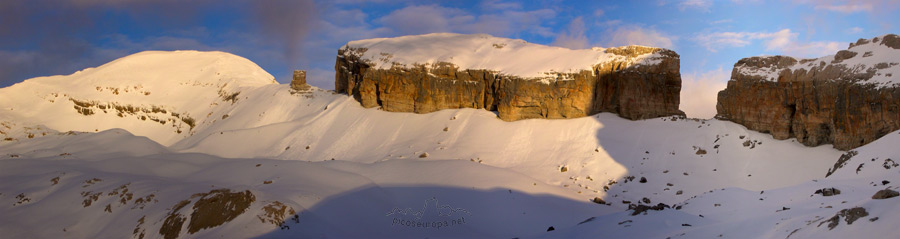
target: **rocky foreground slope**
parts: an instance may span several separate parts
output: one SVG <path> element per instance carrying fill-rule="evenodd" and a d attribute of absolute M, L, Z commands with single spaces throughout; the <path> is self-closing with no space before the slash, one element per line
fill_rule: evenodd
<path fill-rule="evenodd" d="M 900 50 L 900 37 L 890 34 L 870 39 L 862 39 L 833 55 L 814 59 L 797 59 L 786 56 L 773 56 L 744 58 L 736 63 L 727 88 L 718 94 L 717 118 L 729 120 L 743 125 L 753 130 L 770 133 L 777 139 L 795 138 L 800 142 L 808 146 L 831 144 L 837 149 L 846 150 L 864 145 L 900 128 Z"/>
<path fill-rule="evenodd" d="M 669 117 L 632 121 L 610 113 L 565 120 L 502 121 L 489 111 L 467 108 L 423 114 L 399 114 L 363 107 L 353 98 L 314 87 L 296 90 L 285 84 L 271 84 L 270 75 L 248 60 L 223 52 L 144 52 L 68 76 L 37 78 L 0 90 L 0 129 L 9 140 L 0 140 L 0 234 L 4 238 L 792 238 L 894 238 L 900 217 L 900 197 L 894 197 L 900 177 L 898 131 L 848 153 L 825 147 L 812 148 L 752 131 L 732 122 Z M 196 119 L 194 127 L 153 121 L 152 105 Z M 116 109 L 98 107 L 115 103 L 151 109 L 120 117 Z M 99 102 L 90 115 L 67 97 Z M 140 84 L 138 93 L 123 86 Z"/>
<path fill-rule="evenodd" d="M 678 54 L 671 50 L 641 46 L 576 50 L 532 44 L 519 40 L 493 37 L 488 35 L 470 35 L 440 33 L 423 35 L 353 41 L 339 50 L 336 63 L 336 91 L 351 95 L 366 108 L 381 107 L 384 111 L 426 113 L 444 109 L 473 108 L 497 111 L 500 118 L 506 121 L 536 118 L 573 118 L 604 112 L 612 112 L 632 120 L 684 114 L 678 108 L 681 83 Z"/>

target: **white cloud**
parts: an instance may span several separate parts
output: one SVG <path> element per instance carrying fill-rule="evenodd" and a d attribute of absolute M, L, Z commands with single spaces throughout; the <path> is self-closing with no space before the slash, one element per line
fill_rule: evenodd
<path fill-rule="evenodd" d="M 715 52 L 720 49 L 727 47 L 743 47 L 752 43 L 752 40 L 763 39 L 768 39 L 769 41 L 767 49 L 780 44 L 784 44 L 785 37 L 789 38 L 791 34 L 789 29 L 784 29 L 776 33 L 758 32 L 718 32 L 707 34 L 701 34 L 694 38 L 695 41 L 704 46 L 711 52 Z"/>
<path fill-rule="evenodd" d="M 818 5 L 814 7 L 817 10 L 824 10 L 838 12 L 847 14 L 851 13 L 860 12 L 869 12 L 873 11 L 873 5 L 866 3 L 864 4 L 858 4 L 836 5 Z"/>
<path fill-rule="evenodd" d="M 481 7 L 484 9 L 489 10 L 510 10 L 521 9 L 522 7 L 521 3 L 515 2 L 504 2 L 497 0 L 486 0 L 481 3 Z"/>
<path fill-rule="evenodd" d="M 707 34 L 702 34 L 694 38 L 699 44 L 705 46 L 709 51 L 714 52 L 727 47 L 744 47 L 755 42 L 761 42 L 765 47 L 765 51 L 777 52 L 793 56 L 802 57 L 817 57 L 832 54 L 841 49 L 842 43 L 838 42 L 824 41 L 802 42 L 798 41 L 798 33 L 793 32 L 789 29 L 783 29 L 775 32 L 719 32 Z"/>
<path fill-rule="evenodd" d="M 605 11 L 601 9 L 596 9 L 594 12 L 594 16 L 597 17 L 603 16 L 605 13 Z"/>
<path fill-rule="evenodd" d="M 571 21 L 568 27 L 568 31 L 564 31 L 559 34 L 551 45 L 563 47 L 573 49 L 585 49 L 589 47 L 588 39 L 585 35 L 586 28 L 581 16 Z"/>
<path fill-rule="evenodd" d="M 667 35 L 658 31 L 635 26 L 629 26 L 625 27 L 621 27 L 614 31 L 608 45 L 609 46 L 638 45 L 643 45 L 656 47 L 669 48 L 673 48 L 673 37 Z"/>
<path fill-rule="evenodd" d="M 709 12 L 712 5 L 713 4 L 711 0 L 685 0 L 678 3 L 678 5 L 679 9 L 683 11 L 683 10 L 691 8 L 700 10 L 705 12 Z"/>
<path fill-rule="evenodd" d="M 601 22 L 600 25 L 607 27 L 611 27 L 616 26 L 622 24 L 622 21 L 620 20 L 606 20 L 608 21 Z"/>
<path fill-rule="evenodd" d="M 730 78 L 730 72 L 720 69 L 699 73 L 695 72 L 682 74 L 682 88 L 680 94 L 680 109 L 685 112 L 688 117 L 697 118 L 713 118 L 716 114 L 717 93 L 727 87 L 727 82 Z"/>
<path fill-rule="evenodd" d="M 766 50 L 770 51 L 787 48 L 797 37 L 798 33 L 794 33 L 789 29 L 783 29 L 776 32 L 769 34 L 763 34 L 761 38 L 766 39 Z"/>
<path fill-rule="evenodd" d="M 847 47 L 847 43 L 830 41 L 826 42 L 820 41 L 815 42 L 799 43 L 793 43 L 782 50 L 785 54 L 793 56 L 802 57 L 818 57 L 835 54 L 838 51 L 843 49 Z"/>
<path fill-rule="evenodd" d="M 853 27 L 848 29 L 845 31 L 849 34 L 858 34 L 863 32 L 865 30 L 859 27 Z"/>
<path fill-rule="evenodd" d="M 733 19 L 720 19 L 722 20 L 718 20 L 711 22 L 709 23 L 713 25 L 714 25 L 726 23 L 730 23 L 733 22 Z"/>
<path fill-rule="evenodd" d="M 494 14 L 475 15 L 460 9 L 443 7 L 435 5 L 423 5 L 419 6 L 409 6 L 392 12 L 387 15 L 375 20 L 386 28 L 400 35 L 421 34 L 439 32 L 480 33 L 485 33 L 497 36 L 505 36 L 524 31 L 546 36 L 547 32 L 541 24 L 545 21 L 556 16 L 556 12 L 551 9 L 541 9 L 530 11 L 519 11 L 507 10 Z"/>
<path fill-rule="evenodd" d="M 394 11 L 378 20 L 380 22 L 388 26 L 399 26 L 394 29 L 402 29 L 403 33 L 413 34 L 417 34 L 437 32 L 444 32 L 448 31 L 452 25 L 451 22 L 458 23 L 461 21 L 471 20 L 472 16 L 458 9 L 449 8 L 433 5 L 426 5 L 422 6 L 411 6 Z"/>

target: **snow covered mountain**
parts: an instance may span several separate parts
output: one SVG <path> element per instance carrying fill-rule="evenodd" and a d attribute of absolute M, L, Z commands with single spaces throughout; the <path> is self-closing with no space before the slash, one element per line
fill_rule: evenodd
<path fill-rule="evenodd" d="M 14 238 L 195 238 L 398 238 L 718 238 L 892 238 L 894 224 L 900 222 L 898 198 L 872 199 L 881 189 L 895 190 L 900 178 L 896 162 L 898 131 L 848 153 L 828 146 L 808 147 L 792 140 L 777 140 L 729 121 L 690 119 L 677 116 L 631 121 L 607 112 L 575 119 L 502 121 L 493 112 L 477 109 L 448 109 L 427 114 L 395 113 L 365 108 L 349 96 L 315 88 L 298 93 L 274 82 L 273 77 L 248 60 L 223 52 L 142 52 L 70 75 L 35 78 L 0 90 L 0 190 L 0 234 Z"/>

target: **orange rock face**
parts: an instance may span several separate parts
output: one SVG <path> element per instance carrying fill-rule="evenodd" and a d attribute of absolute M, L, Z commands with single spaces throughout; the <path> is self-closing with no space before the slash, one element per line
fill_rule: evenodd
<path fill-rule="evenodd" d="M 359 53 L 366 49 L 343 49 L 339 51 L 335 67 L 336 73 L 335 88 L 337 92 L 350 94 L 366 108 L 381 107 L 384 111 L 426 113 L 444 109 L 473 108 L 497 111 L 500 119 L 507 121 L 538 118 L 555 119 L 581 117 L 602 112 L 611 112 L 632 120 L 685 114 L 678 109 L 681 84 L 679 69 L 679 56 L 671 50 L 637 46 L 610 48 L 606 52 L 631 58 L 650 53 L 661 55 L 659 64 L 631 64 L 614 61 L 595 65 L 592 70 L 586 70 L 576 73 L 557 73 L 555 79 L 531 79 L 508 75 L 484 69 L 460 69 L 451 63 L 438 63 L 430 66 L 394 67 L 390 69 L 377 69 L 358 58 Z"/>
<path fill-rule="evenodd" d="M 729 120 L 745 126 L 750 129 L 772 134 L 775 139 L 794 138 L 805 145 L 812 146 L 832 143 L 836 149 L 847 150 L 864 145 L 900 128 L 900 87 L 890 82 L 891 74 L 882 74 L 882 70 L 898 65 L 889 62 L 867 65 L 848 63 L 862 61 L 877 54 L 860 47 L 869 44 L 878 44 L 888 51 L 900 48 L 890 46 L 892 40 L 900 39 L 895 34 L 883 37 L 870 40 L 862 39 L 847 50 L 840 51 L 834 57 L 798 60 L 787 56 L 755 57 L 742 59 L 736 63 L 726 89 L 718 93 L 717 118 Z M 888 79 L 876 83 L 872 78 Z"/>

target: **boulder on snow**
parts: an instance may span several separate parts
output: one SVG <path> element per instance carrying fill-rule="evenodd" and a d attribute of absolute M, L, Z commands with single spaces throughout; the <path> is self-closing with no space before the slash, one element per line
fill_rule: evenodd
<path fill-rule="evenodd" d="M 872 199 L 886 199 L 895 197 L 900 196 L 900 193 L 899 193 L 896 191 L 889 189 L 884 189 L 875 193 L 872 197 Z"/>
<path fill-rule="evenodd" d="M 832 196 L 841 194 L 841 192 L 839 189 L 833 188 L 825 188 L 821 189 L 817 189 L 819 190 L 815 191 L 815 194 L 820 194 L 824 196 Z"/>

